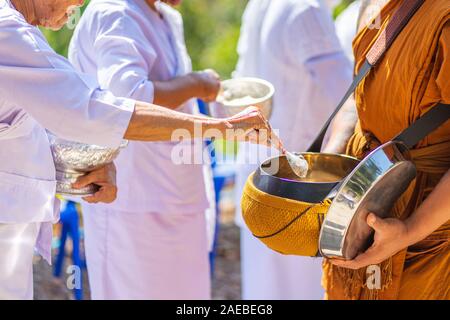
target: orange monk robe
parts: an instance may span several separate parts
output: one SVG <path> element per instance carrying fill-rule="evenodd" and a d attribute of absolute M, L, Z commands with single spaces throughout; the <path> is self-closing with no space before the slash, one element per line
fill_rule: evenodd
<path fill-rule="evenodd" d="M 439 102 L 450 104 L 450 0 L 426 0 L 424 4 L 399 36 L 380 63 L 367 77 L 356 90 L 355 95 L 359 119 L 355 133 L 349 143 L 347 152 L 351 155 L 361 157 L 369 150 L 390 140 Z M 366 284 L 366 268 L 355 271 L 337 267 L 325 262 L 323 282 L 328 299 L 450 299 L 450 223 L 449 221 L 424 240 L 397 254 L 381 264 L 381 290 L 370 290 Z M 394 215 L 403 219 L 410 215 L 432 191 L 442 177 L 450 168 L 450 120 L 418 144 L 411 153 L 419 171 L 417 178 L 396 204 L 393 210 Z M 368 51 L 382 30 L 364 28 L 354 40 L 354 48 L 357 70 L 361 67 Z M 400 4 L 402 0 L 391 0 L 380 13 L 383 28 Z"/>

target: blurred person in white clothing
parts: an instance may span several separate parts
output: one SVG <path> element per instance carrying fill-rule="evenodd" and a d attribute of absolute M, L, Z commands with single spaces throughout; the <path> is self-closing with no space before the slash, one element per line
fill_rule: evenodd
<path fill-rule="evenodd" d="M 234 77 L 259 77 L 271 82 L 275 87 L 273 111 L 270 120 L 274 129 L 278 131 L 287 151 L 305 151 L 311 143 L 344 94 L 352 79 L 352 67 L 342 48 L 336 35 L 330 9 L 336 2 L 317 0 L 250 0 L 243 16 L 240 40 L 238 46 L 239 60 Z M 243 299 L 323 299 L 323 291 L 321 284 L 321 259 L 315 258 L 282 255 L 268 248 L 251 234 L 242 219 L 240 208 L 240 196 L 247 178 L 267 156 L 276 154 L 277 150 L 269 150 L 265 147 L 255 147 L 241 142 L 238 158 L 236 201 L 237 209 L 236 222 L 241 228 L 241 249 L 242 295 Z"/>

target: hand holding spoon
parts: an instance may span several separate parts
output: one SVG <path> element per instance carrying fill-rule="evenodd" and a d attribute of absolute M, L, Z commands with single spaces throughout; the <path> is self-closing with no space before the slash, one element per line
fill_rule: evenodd
<path fill-rule="evenodd" d="M 267 134 L 260 129 L 254 129 L 253 133 L 253 137 L 251 133 L 247 136 L 248 141 L 252 141 L 269 146 L 273 147 L 279 150 L 286 158 L 292 170 L 299 178 L 305 178 L 308 172 L 308 163 L 303 156 L 292 153 L 286 150 L 283 145 L 280 139 L 274 132 L 271 127 L 270 123 L 264 118 Z M 233 120 L 241 119 L 249 116 L 252 112 L 256 112 L 259 110 L 255 107 L 250 107 L 242 112 L 232 117 Z"/>
<path fill-rule="evenodd" d="M 268 139 L 269 145 L 278 149 L 284 155 L 285 155 L 288 162 L 294 174 L 300 178 L 305 178 L 307 174 L 309 169 L 308 163 L 302 155 L 292 153 L 286 150 L 283 145 L 280 138 L 275 134 L 270 125 L 266 119 L 266 124 L 270 131 Z"/>
<path fill-rule="evenodd" d="M 275 139 L 279 142 L 277 144 L 279 149 L 283 155 L 285 155 L 288 162 L 294 174 L 300 178 L 305 178 L 308 172 L 309 168 L 308 162 L 306 161 L 302 155 L 296 154 L 293 153 L 286 150 L 283 145 L 280 139 L 278 137 Z M 271 136 L 275 135 L 272 131 Z"/>

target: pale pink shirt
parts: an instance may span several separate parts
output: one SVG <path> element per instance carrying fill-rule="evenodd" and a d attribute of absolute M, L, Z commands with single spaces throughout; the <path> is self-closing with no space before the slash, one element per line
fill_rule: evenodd
<path fill-rule="evenodd" d="M 110 89 L 114 94 L 152 103 L 154 95 L 153 81 L 166 81 L 191 71 L 191 62 L 185 46 L 182 19 L 179 13 L 165 4 L 157 3 L 159 14 L 149 8 L 144 0 L 97 0 L 90 3 L 77 27 L 70 46 L 69 58 L 75 67 L 80 70 L 96 76 L 102 87 Z M 172 152 L 177 143 L 163 143 L 131 142 L 127 149 L 122 152 L 116 162 L 118 169 L 118 199 L 107 207 L 127 212 L 202 213 L 210 206 L 205 190 L 204 166 L 200 164 L 177 164 L 172 159 Z M 198 108 L 195 101 L 191 100 L 177 110 L 189 113 L 196 113 Z M 197 140 L 197 147 L 195 151 L 202 154 L 202 142 Z"/>

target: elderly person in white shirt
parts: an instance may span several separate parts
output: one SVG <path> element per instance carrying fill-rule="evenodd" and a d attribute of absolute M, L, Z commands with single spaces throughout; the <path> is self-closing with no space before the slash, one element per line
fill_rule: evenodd
<path fill-rule="evenodd" d="M 117 147 L 123 139 L 153 141 L 171 140 L 173 130 L 183 129 L 193 137 L 204 138 L 217 133 L 207 129 L 218 129 L 221 133 L 234 128 L 245 129 L 238 132 L 238 139 L 245 139 L 256 129 L 267 127 L 261 114 L 253 109 L 242 117 L 227 119 L 208 119 L 198 116 L 184 114 L 151 104 L 123 98 L 118 98 L 109 91 L 101 89 L 93 77 L 78 73 L 67 60 L 55 53 L 50 47 L 36 25 L 59 29 L 67 20 L 69 7 L 83 4 L 83 0 L 0 0 L 0 227 L 0 299 L 31 299 L 33 294 L 32 264 L 33 250 L 35 246 L 46 259 L 50 259 L 51 238 L 52 234 L 51 223 L 57 220 L 55 197 L 55 169 L 47 136 L 46 129 L 63 138 L 86 143 Z M 86 179 L 78 183 L 78 187 L 91 182 L 102 184 L 102 191 L 87 200 L 94 202 L 103 201 L 109 202 L 115 199 L 114 169 L 110 167 L 93 173 Z M 200 125 L 204 132 L 194 129 Z"/>
<path fill-rule="evenodd" d="M 213 213 L 214 197 L 209 162 L 179 164 L 173 157 L 177 147 L 175 143 L 132 142 L 121 154 L 116 162 L 118 170 L 118 199 L 110 205 L 83 205 L 87 262 L 92 299 L 210 299 L 210 273 L 208 257 L 208 237 L 215 229 L 210 225 L 207 231 L 207 222 L 215 222 L 214 216 L 205 216 L 205 212 Z M 75 31 L 69 50 L 69 59 L 78 70 L 96 76 L 101 87 L 109 89 L 116 95 L 154 103 L 182 112 L 194 114 L 198 113 L 197 97 L 209 102 L 215 99 L 220 88 L 219 77 L 212 71 L 192 72 L 191 61 L 185 45 L 182 16 L 167 4 L 153 0 L 95 0 L 88 5 Z M 192 160 L 203 156 L 202 140 L 198 146 L 192 145 Z M 171 5 L 178 4 L 180 0 L 170 0 Z"/>
<path fill-rule="evenodd" d="M 334 1 L 310 0 L 250 0 L 243 17 L 243 21 L 238 48 L 239 59 L 235 76 L 259 77 L 271 82 L 275 87 L 273 111 L 270 121 L 274 129 L 278 130 L 287 150 L 298 151 L 305 151 L 311 143 L 345 92 L 352 79 L 352 67 L 345 55 L 336 36 L 330 9 Z M 243 299 L 323 299 L 323 292 L 321 285 L 321 259 L 291 256 L 284 256 L 269 249 L 252 235 L 242 220 L 240 209 L 237 213 L 237 223 L 241 228 L 241 249 L 242 295 Z M 240 198 L 246 179 L 266 157 L 275 155 L 279 151 L 255 146 L 241 144 L 238 157 L 237 192 L 237 207 L 240 208 Z"/>

